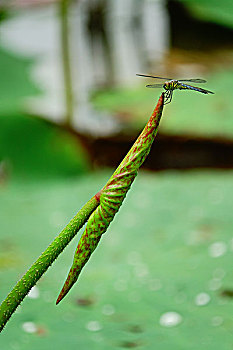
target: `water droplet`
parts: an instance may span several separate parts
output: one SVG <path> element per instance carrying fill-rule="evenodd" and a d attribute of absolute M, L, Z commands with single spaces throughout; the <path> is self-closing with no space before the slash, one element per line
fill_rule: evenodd
<path fill-rule="evenodd" d="M 115 309 L 113 305 L 109 304 L 107 304 L 103 306 L 102 311 L 103 314 L 109 316 L 115 313 Z"/>
<path fill-rule="evenodd" d="M 134 267 L 134 272 L 135 276 L 136 276 L 140 279 L 145 279 L 149 274 L 148 268 L 147 265 L 143 264 L 139 264 Z"/>
<path fill-rule="evenodd" d="M 93 341 L 94 341 L 98 343 L 102 342 L 104 339 L 102 335 L 100 334 L 102 333 L 94 333 L 92 336 Z"/>
<path fill-rule="evenodd" d="M 196 296 L 195 300 L 195 304 L 199 306 L 203 306 L 208 304 L 210 301 L 210 296 L 206 293 L 202 292 L 204 293 L 200 293 Z"/>
<path fill-rule="evenodd" d="M 216 327 L 222 325 L 223 321 L 223 318 L 220 316 L 214 316 L 211 321 L 212 325 Z"/>
<path fill-rule="evenodd" d="M 30 291 L 27 296 L 28 298 L 35 299 L 39 298 L 39 290 L 37 286 L 34 286 Z"/>
<path fill-rule="evenodd" d="M 30 333 L 36 333 L 37 329 L 37 327 L 35 323 L 33 322 L 25 322 L 22 324 L 22 328 L 25 332 Z"/>
<path fill-rule="evenodd" d="M 182 316 L 176 312 L 169 312 L 165 313 L 161 316 L 159 321 L 161 326 L 168 327 L 172 327 L 177 325 L 181 323 L 182 321 Z"/>
<path fill-rule="evenodd" d="M 131 253 L 130 251 L 127 257 L 128 264 L 132 265 L 136 265 L 140 263 L 141 261 L 141 256 L 139 252 L 135 251 L 131 251 Z"/>
<path fill-rule="evenodd" d="M 225 276 L 226 272 L 221 268 L 218 268 L 214 270 L 213 273 L 214 278 L 219 279 L 221 279 Z"/>
<path fill-rule="evenodd" d="M 219 289 L 220 287 L 221 289 L 222 284 L 221 280 L 217 278 L 213 278 L 213 279 L 209 281 L 208 285 L 210 290 L 215 291 Z"/>
<path fill-rule="evenodd" d="M 225 243 L 223 242 L 216 242 L 212 244 L 211 244 L 208 249 L 209 251 L 209 255 L 214 258 L 220 257 L 221 256 L 225 254 L 227 250 L 227 247 Z"/>
<path fill-rule="evenodd" d="M 97 332 L 95 331 L 100 331 L 102 328 L 101 324 L 97 321 L 89 321 L 86 326 L 86 328 L 90 331 Z"/>

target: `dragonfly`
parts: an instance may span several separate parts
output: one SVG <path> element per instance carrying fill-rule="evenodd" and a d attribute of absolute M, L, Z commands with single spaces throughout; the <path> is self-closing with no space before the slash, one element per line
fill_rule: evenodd
<path fill-rule="evenodd" d="M 214 92 L 197 87 L 187 84 L 185 83 L 187 82 L 198 83 L 206 83 L 206 80 L 197 78 L 198 79 L 182 79 L 177 80 L 169 78 L 159 77 L 151 75 L 137 74 L 136 75 L 138 76 L 152 78 L 164 80 L 163 84 L 159 83 L 146 85 L 146 87 L 151 88 L 163 88 L 166 90 L 164 95 L 165 99 L 165 104 L 166 104 L 170 103 L 172 99 L 173 91 L 177 89 L 182 90 L 187 90 L 185 89 L 197 91 L 206 94 L 214 94 Z"/>

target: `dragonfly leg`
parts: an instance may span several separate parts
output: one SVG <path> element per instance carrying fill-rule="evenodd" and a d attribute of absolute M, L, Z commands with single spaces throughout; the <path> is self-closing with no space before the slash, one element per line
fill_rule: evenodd
<path fill-rule="evenodd" d="M 164 104 L 166 104 L 170 103 L 172 99 L 172 95 L 173 91 L 171 90 L 167 90 L 165 93 L 165 100 Z"/>
<path fill-rule="evenodd" d="M 169 98 L 170 91 L 168 89 L 164 94 L 164 105 Z"/>
<path fill-rule="evenodd" d="M 168 103 L 170 103 L 172 101 L 173 91 L 174 90 L 171 90 L 170 97 L 170 99 Z"/>

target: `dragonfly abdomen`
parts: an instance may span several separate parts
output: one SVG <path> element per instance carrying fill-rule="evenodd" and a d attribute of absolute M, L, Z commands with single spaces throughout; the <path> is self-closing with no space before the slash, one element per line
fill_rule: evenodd
<path fill-rule="evenodd" d="M 177 88 L 181 90 L 184 89 L 194 90 L 205 94 L 209 94 L 209 93 L 213 94 L 214 93 L 208 90 L 203 89 L 198 87 L 195 87 L 191 85 L 181 83 L 177 84 L 180 86 L 176 87 Z"/>

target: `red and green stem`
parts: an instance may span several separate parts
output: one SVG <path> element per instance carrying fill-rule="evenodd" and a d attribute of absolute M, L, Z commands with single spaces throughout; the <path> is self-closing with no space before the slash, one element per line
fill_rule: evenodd
<path fill-rule="evenodd" d="M 135 178 L 140 167 L 149 153 L 152 144 L 156 136 L 163 109 L 164 95 L 162 94 L 147 124 L 128 153 L 118 167 L 100 193 L 100 203 L 99 205 L 89 218 L 85 231 L 81 237 L 76 250 L 70 271 L 56 302 L 57 305 L 64 297 L 77 280 L 80 273 L 83 268 L 96 248 L 102 235 L 107 229 L 109 225 L 118 211 L 131 185 Z"/>
<path fill-rule="evenodd" d="M 164 96 L 163 92 L 146 126 L 128 153 L 101 191 L 91 198 L 68 224 L 19 281 L 0 306 L 0 333 L 11 316 L 32 288 L 73 238 L 88 219 L 87 228 L 81 237 L 74 257 L 73 263 L 66 281 L 58 298 L 57 303 L 65 296 L 75 282 L 76 282 L 81 271 L 97 246 L 102 235 L 107 229 L 121 205 L 133 181 L 137 174 L 139 168 L 144 161 L 149 152 L 156 135 L 161 117 L 164 103 Z"/>

